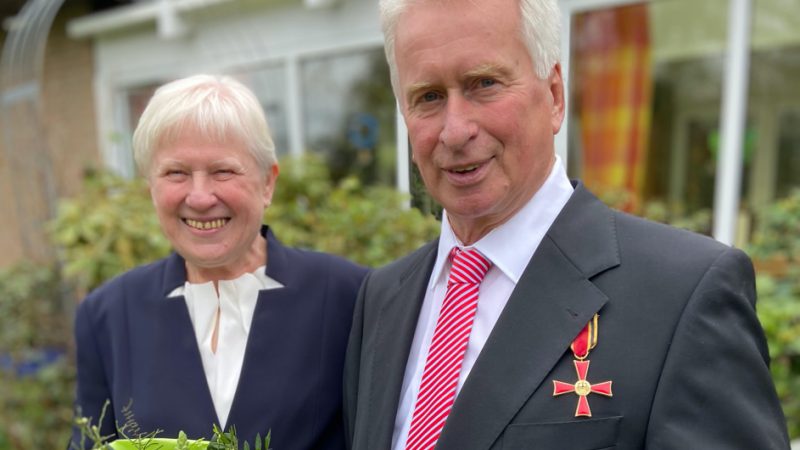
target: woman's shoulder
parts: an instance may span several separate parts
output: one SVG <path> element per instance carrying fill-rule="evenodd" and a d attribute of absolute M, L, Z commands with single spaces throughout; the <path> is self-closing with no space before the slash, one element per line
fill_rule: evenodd
<path fill-rule="evenodd" d="M 145 296 L 150 291 L 156 291 L 162 287 L 170 256 L 147 264 L 141 265 L 113 277 L 103 283 L 88 293 L 86 297 L 81 303 L 87 305 L 86 307 L 95 306 L 102 304 L 108 306 L 112 305 L 117 301 L 121 301 L 125 294 L 133 290 Z"/>

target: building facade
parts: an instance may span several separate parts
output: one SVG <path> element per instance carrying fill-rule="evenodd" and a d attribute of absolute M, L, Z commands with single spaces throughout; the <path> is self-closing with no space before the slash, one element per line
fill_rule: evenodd
<path fill-rule="evenodd" d="M 758 208 L 800 187 L 800 84 L 793 80 L 800 78 L 800 4 L 795 0 L 560 0 L 563 13 L 562 65 L 568 86 L 568 117 L 557 139 L 559 155 L 566 160 L 571 177 L 580 177 L 606 200 L 624 209 L 665 219 L 686 218 L 694 228 L 730 243 L 745 244 Z M 355 172 L 366 181 L 409 189 L 409 163 L 406 132 L 397 114 L 384 59 L 376 0 L 140 0 L 68 18 L 64 39 L 74 48 L 91 49 L 91 55 L 57 71 L 92 81 L 79 89 L 83 108 L 94 111 L 80 130 L 63 129 L 68 122 L 47 121 L 47 128 L 93 138 L 92 145 L 71 142 L 70 148 L 88 149 L 76 159 L 55 151 L 66 138 L 53 139 L 53 151 L 75 166 L 96 161 L 126 176 L 135 175 L 129 140 L 139 114 L 156 86 L 176 78 L 200 72 L 230 74 L 252 87 L 266 109 L 281 159 L 313 152 L 326 158 L 335 173 Z"/>

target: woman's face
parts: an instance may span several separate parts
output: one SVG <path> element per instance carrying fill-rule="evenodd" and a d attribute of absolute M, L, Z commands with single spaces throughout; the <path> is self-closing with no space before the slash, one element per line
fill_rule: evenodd
<path fill-rule="evenodd" d="M 163 231 L 177 253 L 185 258 L 189 274 L 205 273 L 205 278 L 224 279 L 237 276 L 264 264 L 265 250 L 259 232 L 265 208 L 270 204 L 279 168 L 275 164 L 269 173 L 262 173 L 254 158 L 241 143 L 210 143 L 194 137 L 190 130 L 173 142 L 155 150 L 148 177 L 152 199 Z"/>

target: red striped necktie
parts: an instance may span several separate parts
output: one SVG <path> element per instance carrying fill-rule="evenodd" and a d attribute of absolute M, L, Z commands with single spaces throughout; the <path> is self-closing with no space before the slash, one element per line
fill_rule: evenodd
<path fill-rule="evenodd" d="M 438 439 L 455 400 L 456 389 L 476 310 L 480 283 L 491 266 L 491 262 L 485 258 L 475 249 L 461 250 L 456 247 L 449 253 L 452 263 L 445 296 L 436 325 L 422 375 L 419 393 L 415 404 L 405 450 L 426 450 L 433 449 Z"/>

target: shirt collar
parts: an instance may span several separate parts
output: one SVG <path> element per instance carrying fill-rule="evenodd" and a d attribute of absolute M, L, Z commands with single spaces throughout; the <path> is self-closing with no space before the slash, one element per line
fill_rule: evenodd
<path fill-rule="evenodd" d="M 253 271 L 248 274 L 244 274 L 241 276 L 253 275 L 257 281 L 260 290 L 280 288 L 284 286 L 279 282 L 269 277 L 266 273 L 266 266 L 262 266 Z M 168 294 L 167 298 L 171 298 L 185 295 L 186 285 L 190 283 L 187 280 L 186 284 L 177 287 Z"/>
<path fill-rule="evenodd" d="M 566 203 L 574 190 L 567 176 L 560 158 L 556 156 L 554 164 L 548 177 L 540 188 L 519 211 L 506 222 L 491 231 L 472 246 L 486 257 L 506 276 L 516 284 L 534 253 L 550 227 Z M 445 273 L 445 268 L 449 266 L 448 257 L 451 248 L 455 246 L 464 247 L 452 230 L 445 211 L 443 215 L 437 257 L 428 287 L 431 290 Z M 519 238 L 525 235 L 525 239 Z"/>

